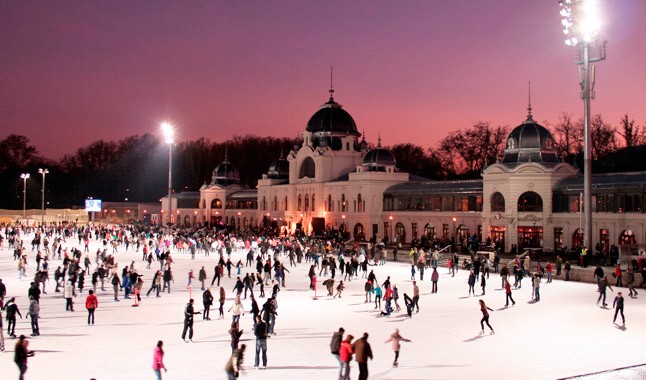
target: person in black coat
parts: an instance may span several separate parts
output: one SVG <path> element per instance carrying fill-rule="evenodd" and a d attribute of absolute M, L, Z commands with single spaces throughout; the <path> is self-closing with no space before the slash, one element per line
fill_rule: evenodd
<path fill-rule="evenodd" d="M 16 314 L 18 314 L 22 320 L 22 316 L 15 302 L 15 297 L 12 297 L 7 303 L 4 308 L 6 311 L 6 317 L 8 324 L 7 330 L 7 334 L 13 338 L 15 338 Z"/>
<path fill-rule="evenodd" d="M 212 306 L 214 298 L 212 295 L 210 288 L 207 288 L 203 293 L 203 307 L 204 305 L 203 319 L 208 320 L 210 320 L 210 307 Z"/>

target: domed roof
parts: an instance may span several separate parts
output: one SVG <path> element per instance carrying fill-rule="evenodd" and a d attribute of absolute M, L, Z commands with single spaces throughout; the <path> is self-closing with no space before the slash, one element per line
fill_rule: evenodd
<path fill-rule="evenodd" d="M 289 179 L 289 161 L 285 159 L 281 158 L 272 163 L 269 168 L 268 173 L 269 178 L 278 179 Z"/>
<path fill-rule="evenodd" d="M 554 150 L 554 145 L 553 138 L 550 132 L 544 127 L 535 122 L 531 116 L 531 107 L 527 120 L 512 130 L 508 138 L 502 162 L 510 164 L 525 162 L 552 163 L 558 163 L 559 161 Z"/>
<path fill-rule="evenodd" d="M 334 101 L 333 97 L 331 96 L 328 102 L 322 105 L 320 109 L 311 117 L 307 124 L 306 131 L 309 132 L 326 132 L 337 133 L 345 135 L 350 135 L 361 136 L 357 129 L 355 122 L 349 113 L 342 109 L 341 105 Z"/>
<path fill-rule="evenodd" d="M 212 177 L 211 185 L 217 185 L 226 186 L 240 183 L 240 178 L 239 173 L 236 167 L 225 158 L 225 160 L 213 170 Z"/>
<path fill-rule="evenodd" d="M 368 170 L 373 171 L 379 170 L 379 168 L 383 168 L 387 166 L 394 166 L 396 163 L 394 156 L 387 150 L 381 147 L 381 142 L 380 140 L 376 148 L 367 152 L 363 159 L 362 166 L 368 167 Z"/>

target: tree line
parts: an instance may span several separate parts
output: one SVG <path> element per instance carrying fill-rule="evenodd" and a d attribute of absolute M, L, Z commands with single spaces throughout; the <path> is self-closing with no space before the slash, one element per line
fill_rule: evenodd
<path fill-rule="evenodd" d="M 43 157 L 25 136 L 13 134 L 0 141 L 0 190 L 6 197 L 0 197 L 0 209 L 22 209 L 24 181 L 20 178 L 20 173 L 28 173 L 26 198 L 27 208 L 41 208 L 42 178 L 37 169 L 47 167 L 45 194 L 48 208 L 80 207 L 88 197 L 108 201 L 156 202 L 167 193 L 168 169 L 168 147 L 159 137 L 149 134 L 127 137 L 117 141 L 98 140 L 57 161 Z M 282 156 L 284 158 L 297 142 L 293 139 L 248 135 L 238 136 L 223 142 L 213 142 L 206 138 L 178 143 L 173 148 L 173 191 L 197 191 L 202 185 L 211 181 L 212 170 L 226 158 L 239 170 L 242 187 L 255 188 L 257 181 L 268 169 L 270 164 Z M 395 157 L 399 169 L 421 177 L 438 180 L 478 178 L 483 167 L 493 164 L 502 157 L 510 129 L 506 126 L 492 126 L 486 122 L 476 122 L 471 127 L 451 132 L 434 147 L 425 148 L 411 143 L 398 144 L 388 147 Z M 605 122 L 600 114 L 591 118 L 593 172 L 646 171 L 646 164 L 640 159 L 646 151 L 646 130 L 625 114 L 617 128 Z M 583 120 L 573 120 L 570 114 L 563 113 L 555 124 L 544 123 L 553 135 L 555 151 L 565 161 L 583 168 Z"/>

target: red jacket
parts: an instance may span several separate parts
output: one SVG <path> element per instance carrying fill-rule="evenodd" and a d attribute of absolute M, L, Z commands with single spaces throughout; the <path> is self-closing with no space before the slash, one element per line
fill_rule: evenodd
<path fill-rule="evenodd" d="M 98 306 L 98 301 L 97 297 L 93 294 L 89 295 L 88 295 L 86 299 L 86 308 L 89 309 L 96 309 Z"/>
<path fill-rule="evenodd" d="M 352 357 L 353 351 L 352 345 L 346 340 L 345 340 L 341 342 L 339 353 L 341 362 L 347 362 L 351 361 Z"/>

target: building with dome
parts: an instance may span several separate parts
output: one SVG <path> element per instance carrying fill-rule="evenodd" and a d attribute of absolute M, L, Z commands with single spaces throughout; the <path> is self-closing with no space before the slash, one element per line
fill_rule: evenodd
<path fill-rule="evenodd" d="M 372 238 L 405 244 L 432 238 L 464 240 L 475 235 L 480 242 L 490 239 L 506 251 L 534 248 L 551 250 L 582 246 L 581 197 L 584 178 L 576 167 L 560 161 L 555 152 L 552 136 L 547 129 L 534 121 L 530 105 L 526 119 L 509 133 L 503 156 L 495 163 L 483 169 L 480 180 L 436 181 L 414 176 L 398 170 L 394 156 L 378 142 L 372 147 L 358 130 L 353 118 L 334 98 L 330 89 L 330 97 L 309 119 L 299 141 L 285 157 L 281 154 L 259 181 L 256 189 L 244 189 L 240 186 L 238 170 L 227 158 L 214 169 L 211 181 L 200 188 L 197 208 L 174 207 L 178 222 L 185 224 L 201 223 L 226 225 L 236 229 L 264 226 L 271 226 L 284 232 L 322 235 L 333 230 L 351 239 L 366 240 Z M 646 172 L 593 175 L 593 246 L 630 245 L 644 242 L 646 238 Z"/>

